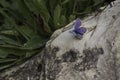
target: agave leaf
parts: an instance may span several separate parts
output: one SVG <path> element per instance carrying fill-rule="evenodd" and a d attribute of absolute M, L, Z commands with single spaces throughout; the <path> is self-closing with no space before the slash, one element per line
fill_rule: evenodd
<path fill-rule="evenodd" d="M 0 58 L 6 58 L 7 57 L 9 53 L 5 51 L 4 52 L 1 48 L 0 50 Z"/>
<path fill-rule="evenodd" d="M 6 10 L 9 11 L 7 13 L 12 17 L 13 17 L 16 23 L 16 24 L 20 25 L 27 24 L 24 16 L 26 15 L 23 15 L 19 12 L 21 11 L 10 9 L 7 8 Z"/>
<path fill-rule="evenodd" d="M 36 15 L 38 13 L 38 9 L 34 6 L 33 1 L 34 0 L 24 0 L 24 1 L 26 5 L 29 9 L 30 11 L 35 13 Z"/>
<path fill-rule="evenodd" d="M 65 16 L 66 15 L 61 15 L 60 22 L 60 23 L 62 27 L 66 25 L 67 24 L 67 20 Z"/>
<path fill-rule="evenodd" d="M 22 33 L 23 34 L 24 32 L 24 35 L 30 38 L 31 38 L 37 34 L 33 31 L 33 29 L 27 26 L 20 26 L 19 29 Z"/>
<path fill-rule="evenodd" d="M 16 24 L 15 23 L 14 19 L 9 16 L 8 15 L 6 12 L 4 12 L 3 8 L 0 8 L 0 12 L 2 15 L 2 17 L 3 15 L 10 24 L 8 25 L 11 25 L 12 27 Z"/>
<path fill-rule="evenodd" d="M 24 22 L 25 20 L 24 24 L 25 23 L 29 26 L 31 26 L 36 32 L 36 23 L 32 13 L 27 6 L 23 0 L 17 0 L 17 3 L 19 7 L 18 9 L 21 14 L 22 14 L 23 18 L 25 18 Z"/>
<path fill-rule="evenodd" d="M 69 20 L 70 23 L 72 21 L 75 20 L 75 15 L 70 15 Z"/>
<path fill-rule="evenodd" d="M 42 50 L 33 50 L 35 51 L 27 52 L 25 56 L 27 58 L 28 58 L 34 55 L 35 54 L 40 52 Z"/>
<path fill-rule="evenodd" d="M 0 63 L 12 62 L 17 60 L 18 59 L 10 58 L 5 59 L 7 58 L 3 59 L 0 59 Z"/>
<path fill-rule="evenodd" d="M 1 46 L 0 44 L 1 52 L 0 54 L 2 58 L 8 57 L 7 56 L 12 54 L 17 56 L 21 56 L 25 55 L 28 50 L 22 50 L 18 48 L 18 49 L 15 47 L 11 47 L 7 45 L 5 46 Z"/>
<path fill-rule="evenodd" d="M 4 7 L 10 7 L 10 3 L 9 5 L 8 1 L 2 0 L 0 0 L 0 4 Z"/>
<path fill-rule="evenodd" d="M 27 40 L 28 40 L 34 36 L 36 35 L 36 34 L 33 29 L 29 27 L 26 25 L 22 26 L 17 26 L 16 28 L 19 33 Z M 19 27 L 19 28 L 18 29 L 18 27 Z"/>
<path fill-rule="evenodd" d="M 55 8 L 58 3 L 58 0 L 48 0 L 48 4 L 49 4 L 48 8 L 51 14 L 52 17 L 54 14 L 55 13 L 53 13 Z"/>
<path fill-rule="evenodd" d="M 27 40 L 29 40 L 29 37 L 25 35 L 25 34 L 22 29 L 21 29 L 16 26 L 15 29 L 16 27 L 17 32 L 21 34 L 23 37 L 24 38 Z"/>
<path fill-rule="evenodd" d="M 49 12 L 47 9 L 46 5 L 45 4 L 45 0 L 34 0 L 34 5 L 36 5 L 36 9 L 37 7 L 40 12 L 40 14 L 44 19 L 48 24 L 48 22 L 50 17 Z"/>
<path fill-rule="evenodd" d="M 12 66 L 14 64 L 9 64 L 1 66 L 0 67 L 0 71 L 1 71 Z"/>
<path fill-rule="evenodd" d="M 92 10 L 92 8 L 91 7 L 87 7 L 84 12 L 85 14 L 86 12 L 86 14 L 91 12 Z"/>
<path fill-rule="evenodd" d="M 57 5 L 54 11 L 54 17 L 53 18 L 54 24 L 56 28 L 56 30 L 59 25 L 60 27 L 59 19 L 60 21 L 61 9 L 60 5 Z"/>
<path fill-rule="evenodd" d="M 21 50 L 8 47 L 4 47 L 0 46 L 0 58 L 5 58 L 10 56 L 7 55 L 11 55 L 11 54 L 16 56 L 20 56 L 18 57 L 25 55 L 26 51 L 27 50 Z M 7 45 L 6 44 L 6 46 L 7 46 Z"/>
<path fill-rule="evenodd" d="M 11 45 L 5 44 L 7 45 L 0 45 L 0 48 L 8 51 L 9 53 L 11 51 L 12 54 L 12 51 L 16 52 L 20 53 L 28 51 L 30 51 L 32 50 L 28 48 L 24 48 Z M 16 53 L 16 54 L 17 54 L 18 53 Z"/>
<path fill-rule="evenodd" d="M 92 6 L 96 6 L 105 0 L 92 0 L 94 1 L 94 5 Z"/>
<path fill-rule="evenodd" d="M 45 4 L 45 0 L 33 0 L 34 7 L 35 5 L 36 7 L 37 8 L 42 19 L 44 23 L 44 29 L 49 33 L 51 33 L 52 32 L 50 26 L 48 24 L 50 17 L 49 11 L 48 10 Z"/>
<path fill-rule="evenodd" d="M 73 13 L 75 11 L 76 3 L 74 3 L 78 0 L 72 0 L 68 2 L 68 4 L 67 8 L 70 8 L 65 10 L 67 10 L 67 15 L 69 15 Z"/>
<path fill-rule="evenodd" d="M 0 34 L 3 35 L 9 35 L 14 36 L 18 36 L 19 34 L 17 31 L 13 30 L 2 30 L 1 32 L 0 30 Z"/>
<path fill-rule="evenodd" d="M 0 40 L 0 46 L 2 43 L 2 45 L 6 43 L 2 40 Z"/>
<path fill-rule="evenodd" d="M 70 1 L 68 0 L 64 0 L 62 3 L 62 5 L 64 5 Z"/>
<path fill-rule="evenodd" d="M 3 40 L 5 43 L 16 46 L 21 46 L 20 42 L 19 44 L 18 41 L 16 41 L 11 38 L 4 36 L 0 35 L 0 40 Z"/>
<path fill-rule="evenodd" d="M 2 63 L 0 66 L 0 71 L 4 70 L 5 69 L 9 68 L 15 65 L 16 64 L 18 64 L 23 63 L 23 62 L 25 58 L 26 57 L 21 57 L 23 58 L 17 59 L 17 60 L 13 62 L 9 62 L 6 64 Z"/>
<path fill-rule="evenodd" d="M 1 62 L 0 69 L 1 72 L 3 70 L 9 68 L 17 63 L 23 59 L 24 58 L 20 59 L 0 59 L 2 63 Z M 2 61 L 3 61 L 4 62 L 2 62 Z"/>
<path fill-rule="evenodd" d="M 24 0 L 24 1 L 26 5 L 33 14 L 34 16 L 34 20 L 33 20 L 35 25 L 33 26 L 37 29 L 34 31 L 38 32 L 37 31 L 41 34 L 43 35 L 44 34 L 43 25 L 42 26 L 38 23 L 42 23 L 42 21 L 40 21 L 40 17 L 42 17 L 38 14 L 40 14 L 40 10 L 39 10 L 38 6 L 36 6 L 37 1 L 35 0 L 30 0 L 32 1 L 28 0 Z M 46 23 L 45 20 L 44 23 Z M 45 12 L 45 14 L 46 14 L 46 13 Z"/>
<path fill-rule="evenodd" d="M 29 9 L 28 9 L 23 0 L 17 0 L 17 5 L 19 6 L 18 10 L 19 8 L 19 12 L 21 12 L 28 21 L 31 20 L 31 17 Z"/>
<path fill-rule="evenodd" d="M 41 48 L 44 44 L 45 46 L 45 44 L 47 40 L 48 39 L 45 39 L 39 36 L 33 36 L 32 40 L 31 38 L 27 43 L 25 43 L 23 48 L 34 49 Z"/>
<path fill-rule="evenodd" d="M 14 24 L 11 24 L 14 22 L 10 21 L 10 18 L 5 18 L 4 20 L 4 24 L 1 26 L 5 29 L 12 29 Z"/>

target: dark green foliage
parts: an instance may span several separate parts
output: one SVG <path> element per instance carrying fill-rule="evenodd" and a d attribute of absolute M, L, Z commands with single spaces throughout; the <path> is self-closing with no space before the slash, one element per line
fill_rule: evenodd
<path fill-rule="evenodd" d="M 83 18 L 86 15 L 94 11 L 99 9 L 100 7 L 110 3 L 111 1 L 115 1 L 113 0 L 108 1 L 106 0 L 0 0 L 0 70 L 2 70 L 11 66 L 17 63 L 20 63 L 30 57 L 40 52 L 42 48 L 45 44 L 46 42 L 49 38 L 52 33 L 57 29 L 63 27 L 68 23 L 72 21 L 77 17 Z"/>

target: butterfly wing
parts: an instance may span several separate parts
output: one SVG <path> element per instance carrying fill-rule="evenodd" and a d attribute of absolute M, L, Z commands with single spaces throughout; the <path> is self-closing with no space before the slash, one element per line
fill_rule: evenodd
<path fill-rule="evenodd" d="M 80 27 L 81 25 L 81 21 L 78 17 L 75 22 L 73 28 L 74 26 L 74 30 L 70 31 L 70 33 L 72 33 L 76 38 L 81 39 L 82 39 L 83 35 L 86 31 L 86 28 L 82 27 Z"/>
<path fill-rule="evenodd" d="M 84 37 L 83 36 L 79 34 L 78 35 L 77 33 L 75 37 L 80 40 Z"/>
<path fill-rule="evenodd" d="M 76 34 L 78 34 L 82 35 L 86 32 L 86 28 L 82 27 L 81 27 L 78 29 L 74 30 Z"/>
<path fill-rule="evenodd" d="M 79 28 L 81 25 L 81 20 L 78 18 L 77 18 L 74 24 L 74 30 L 80 29 Z"/>

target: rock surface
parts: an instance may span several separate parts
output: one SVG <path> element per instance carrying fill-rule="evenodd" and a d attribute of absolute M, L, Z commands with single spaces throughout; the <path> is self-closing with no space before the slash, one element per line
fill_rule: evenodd
<path fill-rule="evenodd" d="M 47 43 L 45 49 L 39 54 L 23 64 L 19 66 L 14 67 L 4 72 L 0 73 L 0 80 L 120 80 L 120 0 L 116 0 L 116 1 L 113 6 L 114 7 L 108 7 L 102 12 L 96 16 L 91 16 L 87 18 L 85 18 L 82 22 L 82 26 L 87 28 L 87 32 L 86 32 L 81 40 L 75 38 L 75 37 L 69 32 L 74 29 L 72 27 L 74 22 L 71 23 L 65 27 L 56 31 L 51 37 L 51 38 Z"/>
<path fill-rule="evenodd" d="M 88 31 L 86 32 L 81 40 L 75 38 L 70 32 L 73 28 L 67 30 L 61 29 L 55 32 L 51 38 L 51 40 L 47 43 L 45 52 L 47 56 L 46 57 L 46 67 L 45 65 L 46 71 L 46 80 L 120 80 L 120 1 L 118 1 L 111 7 L 106 8 L 104 11 L 95 17 L 89 17 L 82 21 L 82 26 L 87 28 Z M 70 27 L 74 26 L 72 25 L 68 26 Z M 54 37 L 55 35 L 55 39 Z"/>

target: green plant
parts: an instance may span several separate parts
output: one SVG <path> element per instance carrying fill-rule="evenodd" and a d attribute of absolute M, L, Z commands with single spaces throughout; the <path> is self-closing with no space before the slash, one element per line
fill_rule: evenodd
<path fill-rule="evenodd" d="M 0 70 L 6 69 L 7 68 L 17 63 L 19 64 L 20 63 L 28 58 L 29 58 L 38 53 L 39 53 L 44 46 L 46 42 L 49 38 L 52 33 L 57 29 L 58 29 L 64 26 L 68 23 L 75 19 L 77 17 L 84 17 L 85 15 L 90 13 L 98 9 L 99 9 L 99 7 L 106 5 L 102 3 L 105 1 L 103 0 L 0 0 Z"/>

